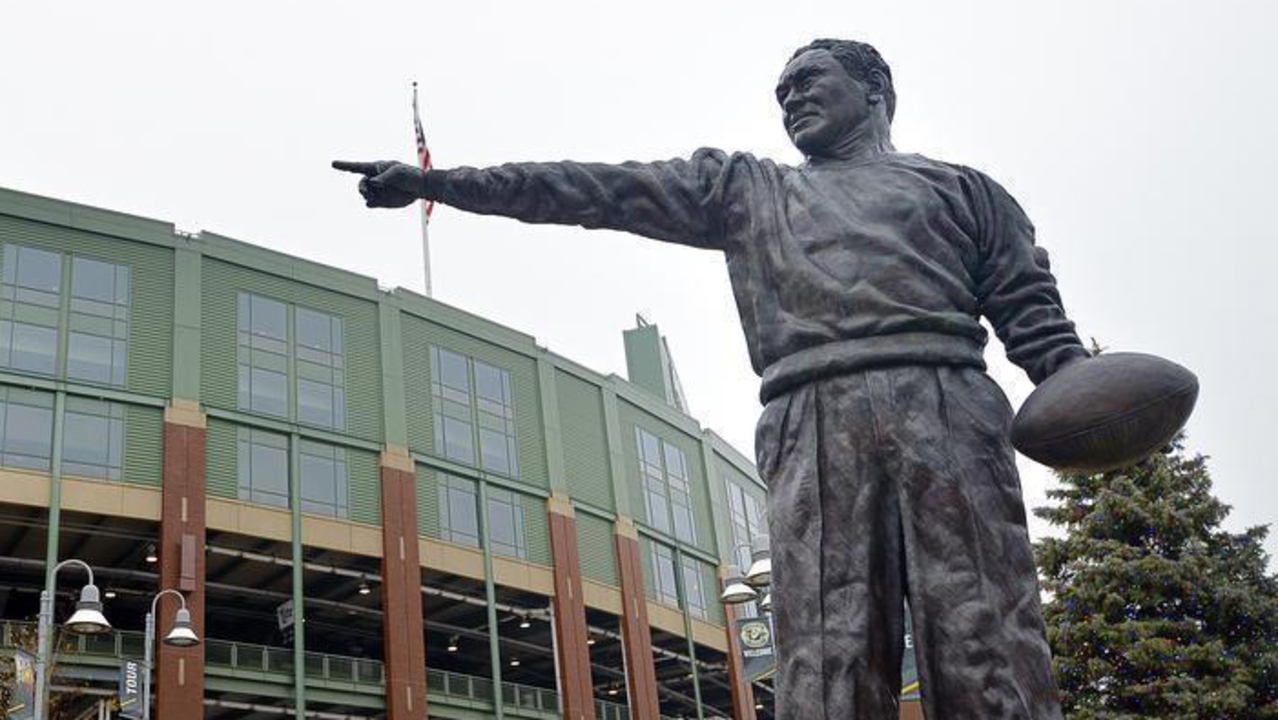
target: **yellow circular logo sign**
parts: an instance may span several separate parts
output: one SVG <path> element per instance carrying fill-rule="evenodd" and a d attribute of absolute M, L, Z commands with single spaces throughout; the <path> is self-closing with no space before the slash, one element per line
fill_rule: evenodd
<path fill-rule="evenodd" d="M 743 625 L 740 631 L 741 640 L 745 647 L 752 649 L 756 649 L 766 647 L 770 641 L 770 631 L 766 623 L 760 622 L 754 622 Z"/>

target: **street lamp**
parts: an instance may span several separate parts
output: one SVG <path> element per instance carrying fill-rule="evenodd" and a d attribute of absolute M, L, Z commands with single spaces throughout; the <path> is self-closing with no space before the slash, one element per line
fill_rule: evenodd
<path fill-rule="evenodd" d="M 92 634 L 108 631 L 111 627 L 102 612 L 102 605 L 91 567 L 79 559 L 68 559 L 59 563 L 54 567 L 50 577 L 50 586 L 41 592 L 37 643 L 35 720 L 43 720 L 45 712 L 50 654 L 49 642 L 53 623 L 57 573 L 68 565 L 80 565 L 87 573 L 90 581 L 82 588 L 75 612 L 66 624 L 67 629 L 77 633 Z"/>
<path fill-rule="evenodd" d="M 142 719 L 146 720 L 150 719 L 151 675 L 153 659 L 153 648 L 155 640 L 155 614 L 159 599 L 168 594 L 176 595 L 182 604 L 176 613 L 173 627 L 163 640 L 165 644 L 176 647 L 191 647 L 199 644 L 200 640 L 193 627 L 190 614 L 184 596 L 177 590 L 169 588 L 160 591 L 153 598 L 150 609 L 145 619 L 143 678 L 143 710 Z"/>
<path fill-rule="evenodd" d="M 745 583 L 752 587 L 759 588 L 771 584 L 771 563 L 767 537 L 759 537 L 760 547 L 752 551 L 752 563 L 746 574 Z"/>

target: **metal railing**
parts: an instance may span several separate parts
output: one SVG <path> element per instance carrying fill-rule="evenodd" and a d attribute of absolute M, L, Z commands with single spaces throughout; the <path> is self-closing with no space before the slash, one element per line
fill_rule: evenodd
<path fill-rule="evenodd" d="M 493 704 L 493 682 L 488 678 L 466 675 L 447 671 L 427 669 L 427 684 L 428 696 L 433 695 L 478 701 L 489 705 Z M 559 711 L 559 697 L 555 690 L 507 682 L 502 682 L 503 707 L 518 710 L 532 710 L 557 715 Z"/>

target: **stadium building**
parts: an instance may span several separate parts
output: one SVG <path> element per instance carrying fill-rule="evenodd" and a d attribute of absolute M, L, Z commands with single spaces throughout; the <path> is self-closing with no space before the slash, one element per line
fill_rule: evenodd
<path fill-rule="evenodd" d="M 0 654 L 33 647 L 40 592 L 57 561 L 77 557 L 92 566 L 113 631 L 85 636 L 58 629 L 51 687 L 59 718 L 100 717 L 116 690 L 121 658 L 142 658 L 144 617 L 159 589 L 182 591 L 202 643 L 190 649 L 158 645 L 153 718 L 269 718 L 299 714 L 321 718 L 545 718 L 772 717 L 767 680 L 751 683 L 733 617 L 755 609 L 727 609 L 717 600 L 724 580 L 762 533 L 763 486 L 749 460 L 687 415 L 658 329 L 643 325 L 625 334 L 629 380 L 592 371 L 537 345 L 533 337 L 406 290 L 380 290 L 375 280 L 207 232 L 183 235 L 172 224 L 0 189 Z M 56 622 L 66 621 L 87 578 L 69 567 L 57 575 Z M 161 638 L 171 629 L 178 602 L 166 596 L 156 615 Z"/>

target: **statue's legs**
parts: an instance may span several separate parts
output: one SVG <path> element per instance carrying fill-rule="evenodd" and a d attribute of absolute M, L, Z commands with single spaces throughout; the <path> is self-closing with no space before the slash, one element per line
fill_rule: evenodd
<path fill-rule="evenodd" d="M 1018 479 L 1007 435 L 1012 413 L 998 388 L 982 371 L 966 368 L 907 366 L 866 371 L 812 383 L 769 403 L 760 422 L 757 445 L 760 471 L 768 483 L 774 575 L 773 598 L 778 645 L 777 710 L 783 720 L 889 720 L 898 717 L 903 595 L 909 595 L 925 712 L 930 720 L 1060 720 Z"/>

